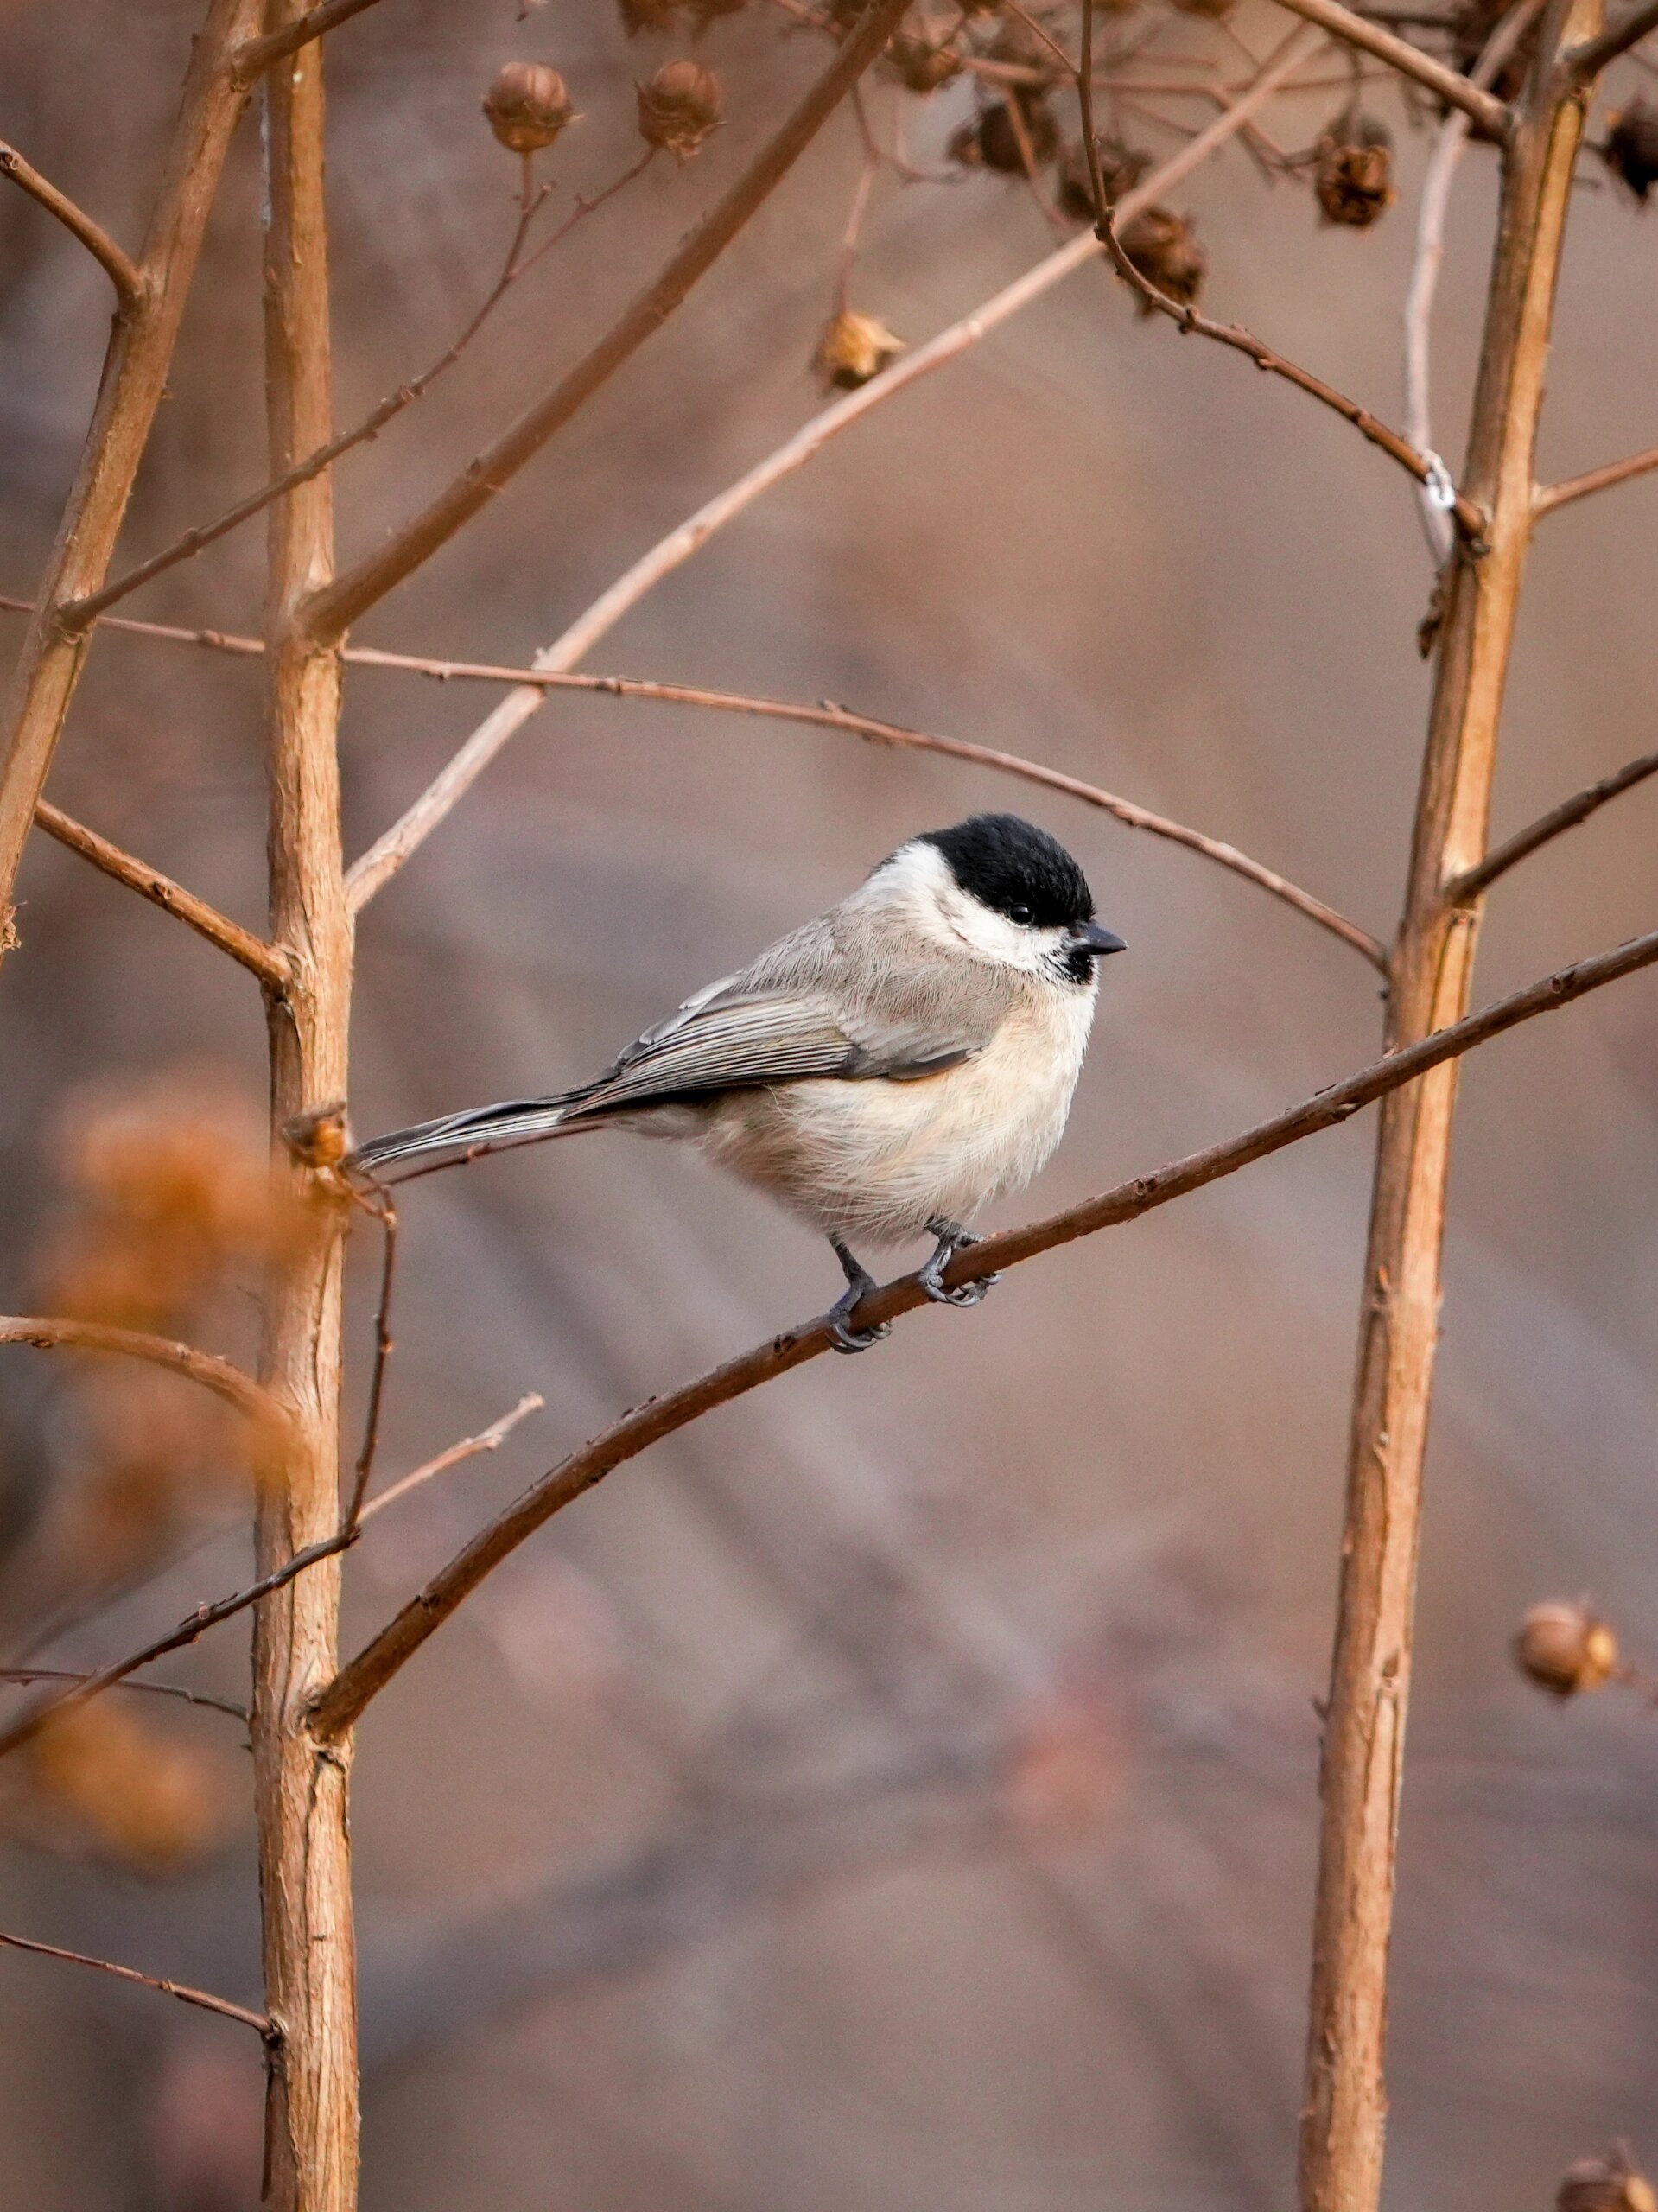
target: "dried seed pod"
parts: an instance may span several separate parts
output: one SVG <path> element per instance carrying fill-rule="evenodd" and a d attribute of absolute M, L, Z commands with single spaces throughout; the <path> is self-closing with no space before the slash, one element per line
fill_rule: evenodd
<path fill-rule="evenodd" d="M 1528 1612 L 1513 1647 L 1515 1662 L 1531 1681 L 1561 1700 L 1604 1685 L 1618 1663 L 1617 1644 L 1612 1630 L 1584 1605 L 1553 1602 L 1536 1605 Z"/>
<path fill-rule="evenodd" d="M 885 58 L 887 67 L 907 89 L 922 96 L 930 93 L 961 73 L 961 57 L 943 35 L 899 33 L 889 41 Z"/>
<path fill-rule="evenodd" d="M 955 133 L 949 143 L 950 155 L 964 167 L 982 166 L 1005 175 L 1023 175 L 1026 166 L 1011 109 L 1015 101 L 1035 164 L 1040 168 L 1052 160 L 1058 149 L 1058 133 L 1051 109 L 1041 92 L 1018 89 L 1012 94 L 1011 102 L 1000 100 L 984 107 L 975 121 Z"/>
<path fill-rule="evenodd" d="M 1145 210 L 1119 232 L 1119 241 L 1133 266 L 1155 288 L 1182 306 L 1193 304 L 1199 295 L 1206 275 L 1207 260 L 1189 220 L 1160 205 Z M 1153 311 L 1143 299 L 1138 303 L 1142 315 Z"/>
<path fill-rule="evenodd" d="M 1397 196 L 1392 180 L 1392 143 L 1389 132 L 1376 118 L 1350 106 L 1333 119 L 1318 143 L 1314 175 L 1316 196 L 1326 223 L 1365 229 L 1375 224 Z"/>
<path fill-rule="evenodd" d="M 1610 116 L 1607 137 L 1599 149 L 1604 161 L 1643 206 L 1654 184 L 1658 182 L 1658 111 L 1637 97 L 1625 108 Z"/>
<path fill-rule="evenodd" d="M 1574 2163 L 1562 2177 L 1556 2196 L 1557 2212 L 1658 2212 L 1658 2197 L 1646 2177 L 1634 2169 L 1625 2148 L 1621 2145 L 1610 2158 L 1589 2158 Z"/>
<path fill-rule="evenodd" d="M 619 0 L 619 9 L 625 33 L 630 39 L 642 33 L 668 32 L 674 28 L 686 0 Z"/>
<path fill-rule="evenodd" d="M 683 60 L 666 63 L 647 81 L 637 85 L 638 130 L 648 145 L 670 152 L 681 163 L 695 155 L 721 121 L 723 102 L 721 88 L 714 73 L 696 62 Z"/>
<path fill-rule="evenodd" d="M 545 64 L 514 61 L 502 67 L 484 101 L 482 109 L 496 139 L 510 151 L 524 156 L 549 147 L 573 119 L 574 110 L 561 73 Z"/>
<path fill-rule="evenodd" d="M 876 318 L 848 309 L 837 314 L 823 329 L 816 356 L 816 365 L 831 387 L 851 390 L 867 383 L 905 352 L 905 342 Z"/>
<path fill-rule="evenodd" d="M 1056 173 L 1056 201 L 1063 213 L 1076 222 L 1092 224 L 1096 218 L 1092 179 L 1085 147 L 1080 140 L 1068 143 L 1061 152 Z M 1113 206 L 1134 185 L 1151 165 L 1152 156 L 1114 137 L 1096 138 L 1102 184 L 1108 206 Z"/>

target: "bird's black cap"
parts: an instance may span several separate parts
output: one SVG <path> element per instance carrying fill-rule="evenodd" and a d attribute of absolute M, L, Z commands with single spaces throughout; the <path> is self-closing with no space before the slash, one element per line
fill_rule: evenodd
<path fill-rule="evenodd" d="M 951 828 L 924 834 L 918 842 L 930 843 L 941 853 L 959 887 L 981 904 L 1010 918 L 1027 918 L 1039 927 L 1067 927 L 1091 920 L 1095 901 L 1077 861 L 1048 833 L 1014 814 L 992 813 L 975 816 Z"/>

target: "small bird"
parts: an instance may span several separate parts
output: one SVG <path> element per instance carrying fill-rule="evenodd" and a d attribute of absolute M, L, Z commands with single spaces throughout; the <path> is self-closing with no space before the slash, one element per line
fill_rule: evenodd
<path fill-rule="evenodd" d="M 1095 1014 L 1099 958 L 1124 949 L 1123 940 L 1096 921 L 1090 889 L 1077 861 L 1050 834 L 1011 814 L 985 814 L 904 842 L 837 906 L 787 933 L 738 973 L 710 984 L 637 1039 L 594 1080 L 561 1093 L 454 1114 L 365 1142 L 346 1163 L 373 1177 L 397 1161 L 446 1153 L 454 1165 L 484 1153 L 610 1126 L 686 1141 L 828 1236 L 848 1285 L 829 1315 L 835 1347 L 859 1352 L 888 1332 L 848 1325 L 856 1305 L 875 1285 L 848 1240 L 889 1245 L 931 1234 L 937 1243 L 919 1276 L 928 1297 L 957 1307 L 977 1304 L 994 1277 L 950 1289 L 941 1277 L 956 1252 L 977 1240 L 964 1224 L 988 1203 L 1028 1183 L 1062 1137 Z"/>

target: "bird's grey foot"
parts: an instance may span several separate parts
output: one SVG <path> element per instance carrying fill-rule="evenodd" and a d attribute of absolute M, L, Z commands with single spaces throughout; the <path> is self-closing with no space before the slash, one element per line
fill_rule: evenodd
<path fill-rule="evenodd" d="M 846 1277 L 848 1287 L 830 1310 L 829 1319 L 833 1345 L 840 1353 L 853 1354 L 869 1348 L 891 1334 L 891 1323 L 879 1323 L 863 1332 L 849 1327 L 849 1318 L 863 1298 L 879 1287 L 838 1236 L 831 1234 L 829 1239 Z"/>
<path fill-rule="evenodd" d="M 926 1225 L 937 1240 L 935 1250 L 919 1271 L 918 1280 L 927 1297 L 936 1302 L 960 1308 L 971 1307 L 980 1303 L 1000 1277 L 994 1273 L 956 1287 L 945 1287 L 942 1274 L 957 1252 L 981 1241 L 977 1236 L 955 1223 L 936 1220 Z"/>

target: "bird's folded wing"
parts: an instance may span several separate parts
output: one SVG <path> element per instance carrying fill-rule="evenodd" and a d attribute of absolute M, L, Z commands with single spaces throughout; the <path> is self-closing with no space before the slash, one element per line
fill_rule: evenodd
<path fill-rule="evenodd" d="M 693 1094 L 814 1077 L 910 1079 L 943 1071 L 981 1049 L 987 1038 L 951 1033 L 918 1020 L 868 1022 L 868 1034 L 854 1038 L 821 996 L 792 991 L 729 996 L 716 991 L 696 999 L 628 1050 L 613 1071 L 568 1109 L 570 1119 Z"/>

